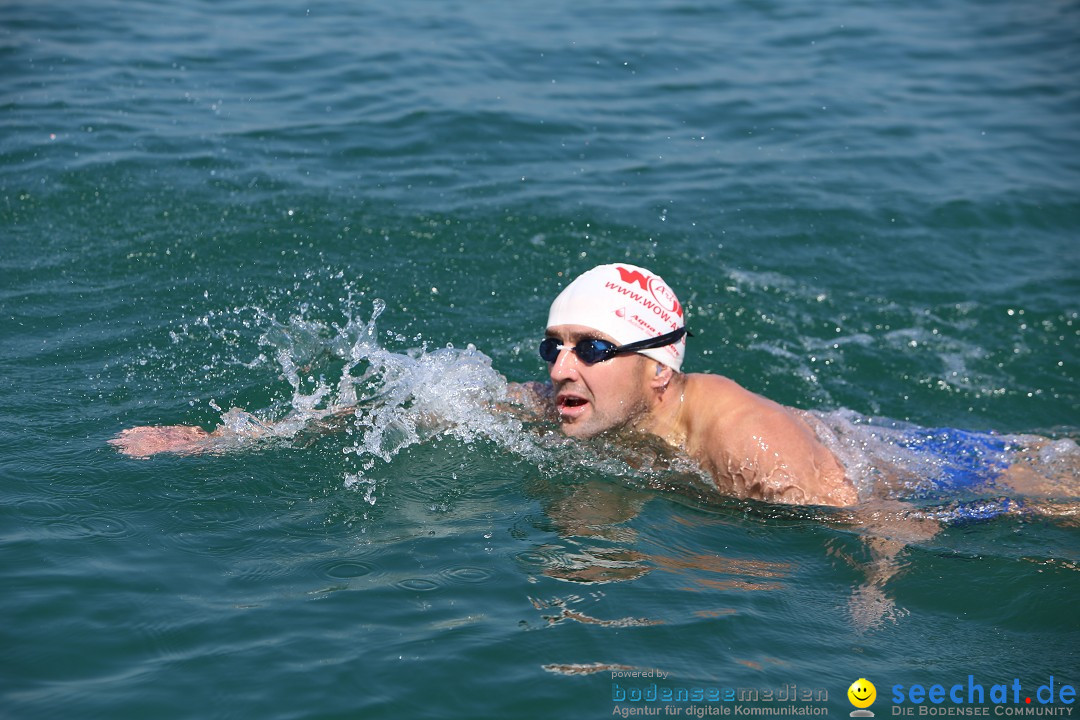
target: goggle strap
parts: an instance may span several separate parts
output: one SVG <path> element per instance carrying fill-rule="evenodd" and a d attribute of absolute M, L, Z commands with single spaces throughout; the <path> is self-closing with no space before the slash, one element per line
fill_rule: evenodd
<path fill-rule="evenodd" d="M 658 348 L 673 344 L 683 337 L 683 335 L 692 336 L 684 326 L 673 331 L 659 336 L 619 346 L 614 350 L 619 354 L 636 352 L 641 350 Z"/>

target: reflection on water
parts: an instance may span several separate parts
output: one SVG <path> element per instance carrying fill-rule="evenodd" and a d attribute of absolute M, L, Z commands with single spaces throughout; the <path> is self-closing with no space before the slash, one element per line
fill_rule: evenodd
<path fill-rule="evenodd" d="M 628 665 L 605 663 L 598 663 L 591 663 L 547 664 L 542 667 L 547 672 L 564 675 L 588 675 L 602 673 L 609 673 L 614 671 L 629 672 L 646 670 L 647 669 Z"/>
<path fill-rule="evenodd" d="M 580 601 L 581 597 L 571 596 L 567 599 L 559 598 L 553 598 L 545 601 L 531 598 L 532 605 L 539 611 L 545 612 L 543 619 L 550 625 L 555 625 L 567 621 L 573 621 L 588 625 L 594 625 L 611 628 L 620 628 L 663 624 L 662 620 L 629 617 L 616 619 L 601 619 L 593 617 L 579 610 L 573 609 L 569 605 Z"/>
<path fill-rule="evenodd" d="M 681 588 L 692 592 L 704 589 L 746 591 L 766 591 L 782 589 L 786 585 L 779 580 L 792 574 L 790 564 L 768 561 L 750 560 L 743 558 L 729 558 L 718 555 L 695 554 L 690 556 L 675 557 L 664 555 L 656 555 L 649 559 L 659 568 L 687 578 L 692 585 Z M 714 577 L 718 575 L 735 577 Z"/>

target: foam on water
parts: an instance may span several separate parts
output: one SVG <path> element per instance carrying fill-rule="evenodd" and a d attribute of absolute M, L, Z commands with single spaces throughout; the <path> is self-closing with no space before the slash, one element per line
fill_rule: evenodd
<path fill-rule="evenodd" d="M 207 312 L 199 321 L 170 334 L 172 343 L 212 338 L 230 345 L 244 345 L 233 336 L 239 317 L 240 335 L 262 328 L 257 340 L 259 350 L 254 358 L 245 358 L 239 346 L 213 358 L 216 365 L 204 370 L 217 376 L 225 365 L 263 375 L 272 367 L 288 385 L 288 395 L 261 409 L 222 408 L 213 398 L 207 402 L 221 419 L 210 450 L 217 452 L 235 450 L 257 442 L 306 442 L 311 435 L 340 430 L 347 436 L 341 451 L 346 460 L 345 486 L 363 491 L 366 501 L 375 504 L 378 469 L 410 447 L 446 435 L 464 443 L 488 442 L 503 451 L 553 470 L 586 465 L 602 472 L 630 472 L 626 466 L 571 443 L 553 427 L 539 422 L 515 405 L 506 379 L 492 367 L 491 359 L 471 344 L 461 349 L 451 344 L 432 348 L 418 336 L 410 339 L 392 331 L 384 334 L 390 344 L 406 344 L 403 350 L 393 350 L 381 344 L 377 323 L 387 305 L 376 298 L 366 319 L 358 318 L 360 301 L 349 288 L 333 309 L 343 320 L 337 322 L 315 317 L 314 306 L 305 303 L 283 320 L 261 305 L 249 305 L 221 313 Z M 160 360 L 160 350 L 150 356 Z"/>
<path fill-rule="evenodd" d="M 271 357 L 292 391 L 282 407 L 251 413 L 234 407 L 221 415 L 222 428 L 234 438 L 269 438 L 290 439 L 318 424 L 343 425 L 352 440 L 343 453 L 352 456 L 356 471 L 346 474 L 347 486 L 364 485 L 364 474 L 380 462 L 389 462 L 404 449 L 441 433 L 451 433 L 468 443 L 479 437 L 497 438 L 511 447 L 521 424 L 508 415 L 492 413 L 490 407 L 506 398 L 507 383 L 491 366 L 491 360 L 471 345 L 462 350 L 449 346 L 429 350 L 425 344 L 399 353 L 380 346 L 376 323 L 386 304 L 376 298 L 370 317 L 364 321 L 353 318 L 351 302 L 346 304 L 345 322 L 339 325 L 309 318 L 304 309 L 281 323 L 263 311 L 268 326 L 257 342 L 266 351 L 246 366 L 254 367 Z"/>

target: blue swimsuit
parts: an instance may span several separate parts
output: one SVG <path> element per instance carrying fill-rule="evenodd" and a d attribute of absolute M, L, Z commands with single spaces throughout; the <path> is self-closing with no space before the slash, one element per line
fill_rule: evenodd
<path fill-rule="evenodd" d="M 826 413 L 809 413 L 825 427 L 818 426 L 819 436 L 846 466 L 862 497 L 881 489 L 893 498 L 916 503 L 926 515 L 948 522 L 966 522 L 984 520 L 1016 511 L 1024 505 L 1020 500 L 1000 496 L 996 483 L 1026 444 L 1023 437 L 942 427 L 927 428 L 903 421 L 865 416 L 845 410 Z"/>
<path fill-rule="evenodd" d="M 958 491 L 993 482 L 1009 465 L 1008 453 L 1010 446 L 1001 436 L 946 428 L 917 428 L 906 431 L 897 444 L 911 450 L 933 456 L 940 471 L 938 477 L 930 478 L 941 491 Z"/>
<path fill-rule="evenodd" d="M 998 477 L 1010 464 L 1010 451 L 1015 449 L 1007 440 L 997 435 L 946 428 L 909 428 L 897 442 L 898 445 L 933 459 L 938 474 L 927 478 L 929 490 L 918 495 L 939 500 L 949 496 L 957 499 L 947 505 L 935 508 L 929 513 L 938 520 L 957 523 L 985 521 L 1023 508 L 1022 500 L 1007 497 L 968 499 L 956 498 L 965 492 L 993 486 Z"/>

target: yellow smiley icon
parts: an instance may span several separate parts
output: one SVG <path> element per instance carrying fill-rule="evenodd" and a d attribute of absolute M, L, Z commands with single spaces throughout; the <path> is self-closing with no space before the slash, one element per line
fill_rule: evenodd
<path fill-rule="evenodd" d="M 857 708 L 863 709 L 868 707 L 873 703 L 876 698 L 876 689 L 874 685 L 864 678 L 860 678 L 851 685 L 848 690 L 848 697 L 851 703 Z"/>

